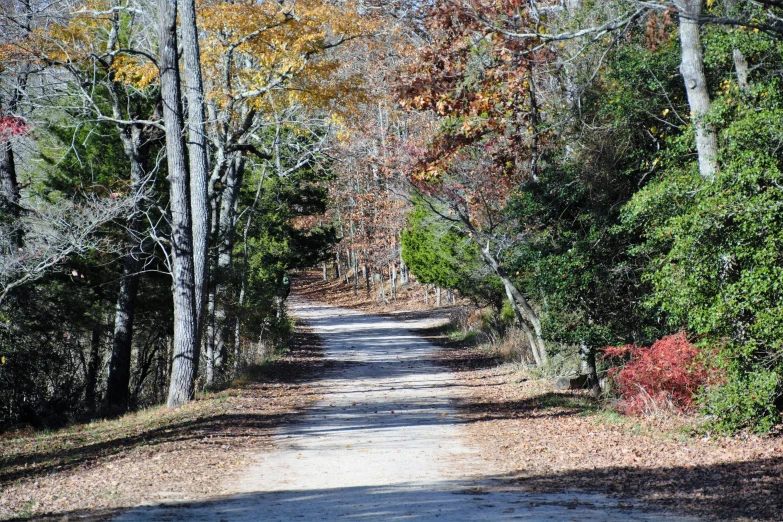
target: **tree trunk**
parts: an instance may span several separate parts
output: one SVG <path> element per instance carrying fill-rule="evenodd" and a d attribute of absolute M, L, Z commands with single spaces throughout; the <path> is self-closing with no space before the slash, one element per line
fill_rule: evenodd
<path fill-rule="evenodd" d="M 399 251 L 400 271 L 400 275 L 402 284 L 404 285 L 409 283 L 409 279 L 407 271 L 407 267 L 403 259 L 401 246 Z"/>
<path fill-rule="evenodd" d="M 253 218 L 257 208 L 263 188 L 263 184 L 266 176 L 266 168 L 264 168 L 263 173 L 257 187 L 254 201 L 248 214 L 243 233 L 243 254 L 240 290 L 238 304 L 239 313 L 237 313 L 235 319 L 234 342 L 234 370 L 236 371 L 239 367 L 241 359 L 241 323 L 243 307 L 245 302 L 248 282 L 249 260 L 248 241 Z"/>
<path fill-rule="evenodd" d="M 357 252 L 353 252 L 353 272 L 354 276 L 353 287 L 353 295 L 356 296 L 358 295 L 358 257 L 356 253 Z"/>
<path fill-rule="evenodd" d="M 142 145 L 141 126 L 118 126 L 118 132 L 126 155 L 130 163 L 131 192 L 136 196 L 133 207 L 127 219 L 126 253 L 123 262 L 123 272 L 115 310 L 114 330 L 106 393 L 106 405 L 110 410 L 125 411 L 128 407 L 134 318 L 140 277 L 139 273 L 143 266 L 139 247 L 140 237 L 143 227 L 141 216 L 141 193 L 144 179 L 144 152 L 146 148 Z M 119 116 L 117 107 L 116 116 Z"/>
<path fill-rule="evenodd" d="M 98 378 L 98 374 L 101 364 L 101 358 L 100 347 L 102 325 L 96 325 L 92 330 L 89 358 L 85 382 L 85 404 L 87 411 L 91 412 L 95 411 L 96 405 L 96 391 Z"/>
<path fill-rule="evenodd" d="M 749 69 L 748 63 L 742 52 L 738 49 L 733 49 L 733 58 L 738 81 L 738 85 L 742 92 L 747 93 L 750 87 L 748 79 Z"/>
<path fill-rule="evenodd" d="M 385 285 L 385 281 L 384 283 L 382 268 L 381 268 L 378 273 L 378 280 L 380 288 L 380 295 L 381 299 L 384 303 L 388 302 L 386 298 Z"/>
<path fill-rule="evenodd" d="M 436 288 L 436 305 L 437 307 L 441 307 L 442 303 L 441 294 L 441 287 L 439 286 L 437 287 Z"/>
<path fill-rule="evenodd" d="M 337 281 L 342 279 L 341 274 L 341 269 L 340 262 L 339 251 L 335 251 L 335 267 L 336 277 Z"/>
<path fill-rule="evenodd" d="M 227 316 L 225 303 L 221 301 L 226 289 L 232 265 L 236 225 L 237 203 L 244 174 L 244 160 L 243 156 L 237 156 L 226 171 L 225 186 L 221 196 L 218 224 L 218 257 L 215 278 L 213 329 L 208 339 L 207 354 L 207 385 L 214 384 L 217 373 L 221 368 L 226 357 L 226 351 L 228 344 Z"/>
<path fill-rule="evenodd" d="M 124 259 L 123 270 L 115 312 L 114 331 L 108 375 L 106 395 L 106 402 L 108 409 L 116 411 L 124 411 L 128 409 L 132 346 L 133 328 L 139 281 L 140 260 L 129 252 Z"/>
<path fill-rule="evenodd" d="M 323 273 L 322 277 L 324 281 L 328 281 L 327 265 L 325 260 L 324 262 L 323 260 L 322 265 Z"/>
<path fill-rule="evenodd" d="M 430 285 L 426 284 L 424 286 L 424 299 L 425 305 L 429 305 L 429 294 L 428 292 L 429 286 Z"/>
<path fill-rule="evenodd" d="M 510 304 L 530 344 L 536 362 L 539 366 L 545 364 L 548 360 L 540 322 L 538 316 L 510 279 L 505 270 L 490 253 L 489 244 L 485 247 L 478 246 L 483 258 L 501 280 Z"/>
<path fill-rule="evenodd" d="M 684 79 L 691 116 L 696 132 L 696 144 L 700 173 L 705 179 L 712 180 L 718 171 L 718 150 L 716 133 L 712 125 L 704 121 L 710 109 L 710 100 L 704 70 L 703 55 L 699 32 L 700 26 L 698 19 L 702 11 L 702 0 L 678 0 L 676 4 L 679 12 L 681 52 L 680 72 Z"/>
<path fill-rule="evenodd" d="M 396 266 L 394 263 L 390 263 L 390 290 L 392 299 L 396 301 L 397 299 L 397 277 Z"/>
<path fill-rule="evenodd" d="M 15 226 L 20 214 L 20 194 L 12 146 L 10 141 L 3 141 L 0 138 L 0 218 L 13 220 Z M 21 229 L 13 229 L 9 248 L 21 248 L 22 244 L 22 238 Z"/>
<path fill-rule="evenodd" d="M 370 272 L 369 271 L 366 263 L 365 263 L 362 268 L 363 276 L 365 280 L 367 296 L 370 297 L 371 293 Z"/>
<path fill-rule="evenodd" d="M 581 370 L 583 375 L 587 375 L 589 384 L 591 389 L 596 394 L 600 392 L 599 380 L 597 375 L 596 356 L 595 349 L 584 342 L 580 343 Z"/>
<path fill-rule="evenodd" d="M 197 321 L 196 342 L 200 345 L 204 321 L 203 313 L 207 272 L 207 257 L 209 226 L 209 213 L 207 193 L 208 177 L 207 168 L 207 143 L 205 131 L 204 98 L 195 4 L 195 0 L 184 0 L 181 4 L 180 16 L 181 20 L 182 47 L 184 60 L 185 90 L 188 111 L 187 128 L 187 144 L 189 164 L 190 205 L 192 220 L 193 253 L 194 267 L 194 288 Z"/>
<path fill-rule="evenodd" d="M 160 48 L 159 62 L 161 91 L 165 123 L 168 176 L 170 187 L 172 269 L 174 318 L 173 356 L 167 405 L 174 408 L 189 401 L 194 397 L 199 354 L 199 346 L 197 342 L 197 326 L 192 238 L 192 225 L 190 211 L 189 177 L 183 135 L 183 123 L 180 102 L 180 82 L 177 55 L 177 0 L 159 0 Z"/>
<path fill-rule="evenodd" d="M 208 286 L 205 313 L 204 336 L 203 335 L 205 356 L 206 360 L 205 375 L 206 384 L 211 385 L 215 379 L 214 373 L 215 369 L 214 361 L 215 355 L 215 347 L 218 343 L 217 336 L 217 320 L 216 315 L 217 311 L 216 304 L 217 283 L 213 273 Z"/>

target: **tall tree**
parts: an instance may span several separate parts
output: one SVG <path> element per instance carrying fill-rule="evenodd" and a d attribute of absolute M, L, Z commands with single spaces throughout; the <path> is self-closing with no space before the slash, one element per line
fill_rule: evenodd
<path fill-rule="evenodd" d="M 194 276 L 197 325 L 196 338 L 200 346 L 204 320 L 203 313 L 207 273 L 207 259 L 209 228 L 209 209 L 207 197 L 208 170 L 207 159 L 207 145 L 204 98 L 199 39 L 196 14 L 195 0 L 183 0 L 181 12 L 182 44 L 184 58 L 185 88 L 188 113 L 187 126 L 189 167 L 190 175 L 190 203 L 192 217 Z"/>
<path fill-rule="evenodd" d="M 166 134 L 166 146 L 168 173 L 170 189 L 171 235 L 171 270 L 173 282 L 174 324 L 173 357 L 167 405 L 174 408 L 189 401 L 194 397 L 199 355 L 199 346 L 197 342 L 197 325 L 189 176 L 186 151 L 183 137 L 184 127 L 181 103 L 180 77 L 178 63 L 177 0 L 158 0 L 160 53 L 158 62 L 160 71 L 161 95 Z"/>

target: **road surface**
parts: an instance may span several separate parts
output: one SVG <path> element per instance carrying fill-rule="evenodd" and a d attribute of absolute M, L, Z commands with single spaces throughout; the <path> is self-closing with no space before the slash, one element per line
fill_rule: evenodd
<path fill-rule="evenodd" d="M 453 404 L 461 393 L 461 385 L 451 374 L 432 360 L 436 347 L 407 331 L 409 327 L 424 326 L 424 322 L 404 322 L 291 298 L 291 312 L 307 322 L 325 340 L 325 356 L 330 362 L 314 389 L 320 389 L 323 399 L 314 403 L 298 423 L 281 426 L 276 437 L 277 450 L 259 456 L 258 462 L 231 485 L 235 496 L 196 503 L 179 502 L 137 508 L 115 519 L 124 522 L 187 520 L 209 522 L 252 521 L 472 521 L 658 521 L 687 520 L 670 514 L 645 512 L 632 502 L 576 492 L 557 494 L 535 494 L 504 491 L 500 480 L 493 478 L 492 468 L 464 443 L 461 434 L 461 420 Z"/>

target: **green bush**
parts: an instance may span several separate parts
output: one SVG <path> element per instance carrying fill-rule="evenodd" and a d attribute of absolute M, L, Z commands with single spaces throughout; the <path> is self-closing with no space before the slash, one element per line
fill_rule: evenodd
<path fill-rule="evenodd" d="M 698 401 L 703 412 L 713 418 L 708 427 L 722 433 L 731 433 L 746 428 L 759 433 L 770 431 L 782 419 L 775 403 L 781 394 L 781 380 L 780 373 L 771 370 L 746 373 L 735 371 L 728 374 L 725 384 L 704 389 Z"/>

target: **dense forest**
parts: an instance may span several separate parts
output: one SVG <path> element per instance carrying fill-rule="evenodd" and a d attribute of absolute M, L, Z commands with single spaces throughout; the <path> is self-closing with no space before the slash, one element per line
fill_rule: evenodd
<path fill-rule="evenodd" d="M 176 407 L 192 399 L 197 390 L 217 387 L 287 342 L 292 327 L 284 305 L 289 271 L 316 267 L 386 301 L 415 282 L 469 301 L 505 334 L 519 339 L 519 358 L 552 375 L 574 360 L 597 394 L 608 377 L 621 410 L 634 414 L 656 404 L 704 414 L 715 431 L 768 431 L 779 423 L 783 385 L 783 50 L 783 6 L 772 0 L 589 1 L 585 0 L 289 1 L 102 0 L 50 2 L 7 0 L 0 11 L 0 424 L 46 426 L 161 403 Z"/>

